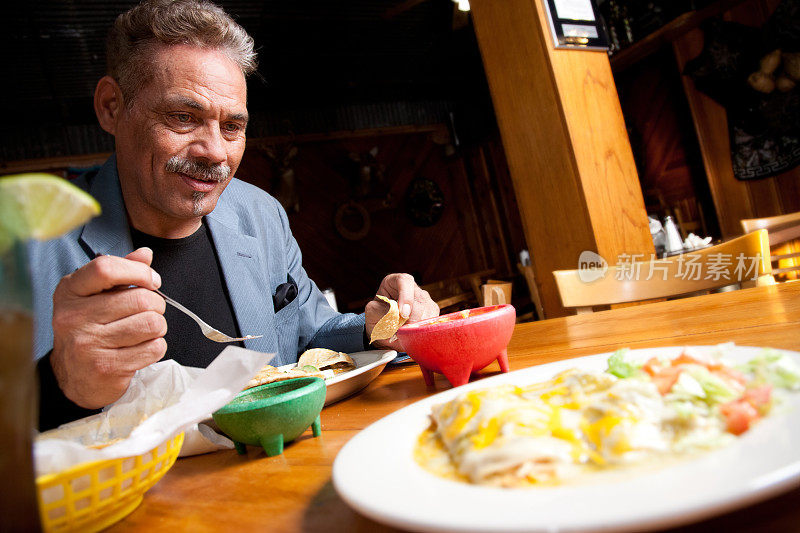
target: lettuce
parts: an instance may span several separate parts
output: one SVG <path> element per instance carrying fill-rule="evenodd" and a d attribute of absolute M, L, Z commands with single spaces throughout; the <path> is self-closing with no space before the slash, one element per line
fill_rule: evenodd
<path fill-rule="evenodd" d="M 690 400 L 680 399 L 676 399 L 669 402 L 669 404 L 674 410 L 677 416 L 681 420 L 688 420 L 692 418 L 695 414 L 696 410 L 695 406 Z"/>
<path fill-rule="evenodd" d="M 625 356 L 629 350 L 627 347 L 616 351 L 610 356 L 607 363 L 608 365 L 607 372 L 619 378 L 628 378 L 638 373 L 642 364 L 626 361 Z"/>
<path fill-rule="evenodd" d="M 752 374 L 756 382 L 771 384 L 775 387 L 787 389 L 795 391 L 800 389 L 800 368 L 794 360 L 788 356 L 776 350 L 770 349 L 765 349 L 763 353 L 740 367 L 742 371 Z"/>
<path fill-rule="evenodd" d="M 710 404 L 717 404 L 722 403 L 736 399 L 741 395 L 742 390 L 735 388 L 734 384 L 727 382 L 723 379 L 713 374 L 704 367 L 697 365 L 691 365 L 686 371 L 700 386 L 705 394 L 706 401 Z"/>
<path fill-rule="evenodd" d="M 705 390 L 701 384 L 688 372 L 684 371 L 679 376 L 676 382 L 673 386 L 670 392 L 673 395 L 678 399 L 688 399 L 686 400 L 700 399 L 705 400 L 707 397 Z"/>

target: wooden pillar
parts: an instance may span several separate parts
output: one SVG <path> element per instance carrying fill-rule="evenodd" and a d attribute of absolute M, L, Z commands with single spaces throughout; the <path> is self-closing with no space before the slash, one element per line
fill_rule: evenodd
<path fill-rule="evenodd" d="M 577 268 L 580 253 L 585 250 L 596 251 L 612 265 L 620 254 L 654 253 L 638 178 L 608 58 L 604 52 L 554 49 L 542 0 L 471 0 L 473 20 L 529 247 L 546 317 L 568 314 L 561 304 L 552 274 L 552 270 Z"/>

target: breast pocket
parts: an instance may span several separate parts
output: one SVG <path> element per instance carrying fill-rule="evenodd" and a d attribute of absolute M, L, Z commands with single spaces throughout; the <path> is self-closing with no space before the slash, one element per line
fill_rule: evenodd
<path fill-rule="evenodd" d="M 276 337 L 278 340 L 280 364 L 295 363 L 297 354 L 299 330 L 299 306 L 298 299 L 296 298 L 289 303 L 275 314 L 275 321 L 274 321 Z M 278 366 L 275 362 L 270 364 Z"/>

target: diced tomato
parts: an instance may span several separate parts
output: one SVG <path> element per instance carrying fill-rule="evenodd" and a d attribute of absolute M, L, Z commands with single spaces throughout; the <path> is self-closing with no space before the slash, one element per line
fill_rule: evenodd
<path fill-rule="evenodd" d="M 706 362 L 696 358 L 684 352 L 678 357 L 672 360 L 672 366 L 678 366 L 684 364 L 693 364 L 703 366 L 713 373 L 726 380 L 736 382 L 744 386 L 747 381 L 747 377 L 739 371 L 716 361 Z"/>
<path fill-rule="evenodd" d="M 651 357 L 648 361 L 647 360 L 641 368 L 649 374 L 649 375 L 653 376 L 658 373 L 658 372 L 663 366 L 662 362 L 656 357 Z"/>
<path fill-rule="evenodd" d="M 708 367 L 708 363 L 700 360 L 684 352 L 681 355 L 671 361 L 672 366 L 677 366 L 683 364 L 693 364 Z"/>
<path fill-rule="evenodd" d="M 667 367 L 660 370 L 656 374 L 652 376 L 652 380 L 657 387 L 660 394 L 664 395 L 669 392 L 677 381 L 681 372 L 686 368 L 682 366 L 675 366 L 673 367 Z"/>
<path fill-rule="evenodd" d="M 729 380 L 734 381 L 744 386 L 747 383 L 748 379 L 743 373 L 733 368 L 728 367 L 724 365 L 719 364 L 714 367 L 710 369 L 713 373 L 725 379 Z"/>
<path fill-rule="evenodd" d="M 740 399 L 720 405 L 720 411 L 726 419 L 727 430 L 734 435 L 739 435 L 748 430 L 753 423 L 759 419 L 759 414 L 755 407 L 744 399 Z"/>
<path fill-rule="evenodd" d="M 742 399 L 748 403 L 757 410 L 760 414 L 764 414 L 771 402 L 771 392 L 772 388 L 769 384 L 749 389 L 743 395 Z"/>

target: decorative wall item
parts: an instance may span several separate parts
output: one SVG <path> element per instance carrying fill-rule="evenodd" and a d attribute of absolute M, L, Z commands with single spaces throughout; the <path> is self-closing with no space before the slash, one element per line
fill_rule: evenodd
<path fill-rule="evenodd" d="M 348 158 L 356 167 L 349 173 L 350 193 L 350 199 L 337 207 L 334 217 L 334 225 L 338 234 L 348 240 L 355 241 L 363 239 L 369 232 L 371 225 L 371 213 L 395 207 L 392 194 L 384 180 L 385 167 L 377 159 L 379 148 L 375 146 L 365 153 L 350 152 Z"/>
<path fill-rule="evenodd" d="M 429 227 L 435 225 L 441 217 L 444 210 L 444 196 L 440 188 L 437 183 L 429 179 L 423 178 L 417 178 L 409 184 L 405 194 L 405 212 L 415 226 L 424 227 Z"/>
<path fill-rule="evenodd" d="M 385 168 L 377 159 L 379 148 L 375 146 L 367 152 L 363 153 L 351 152 L 348 156 L 350 160 L 355 164 L 356 168 L 351 177 L 351 181 L 352 195 L 357 198 L 362 198 L 373 195 L 386 195 L 383 175 Z"/>
<path fill-rule="evenodd" d="M 366 208 L 356 201 L 349 201 L 339 206 L 336 210 L 334 218 L 334 223 L 337 233 L 344 238 L 348 240 L 355 241 L 363 239 L 369 232 L 371 225 L 371 218 Z"/>
<path fill-rule="evenodd" d="M 773 176 L 800 165 L 800 92 L 796 86 L 800 76 L 800 0 L 783 0 L 763 28 L 759 29 L 732 22 L 714 20 L 705 25 L 705 42 L 703 52 L 687 64 L 683 73 L 692 77 L 698 90 L 704 92 L 725 107 L 728 117 L 734 175 L 737 179 L 746 180 Z"/>
<path fill-rule="evenodd" d="M 299 195 L 296 184 L 293 162 L 299 150 L 292 142 L 280 144 L 268 145 L 260 148 L 271 162 L 273 173 L 272 183 L 270 189 L 273 195 L 289 213 L 296 213 L 300 211 Z"/>

